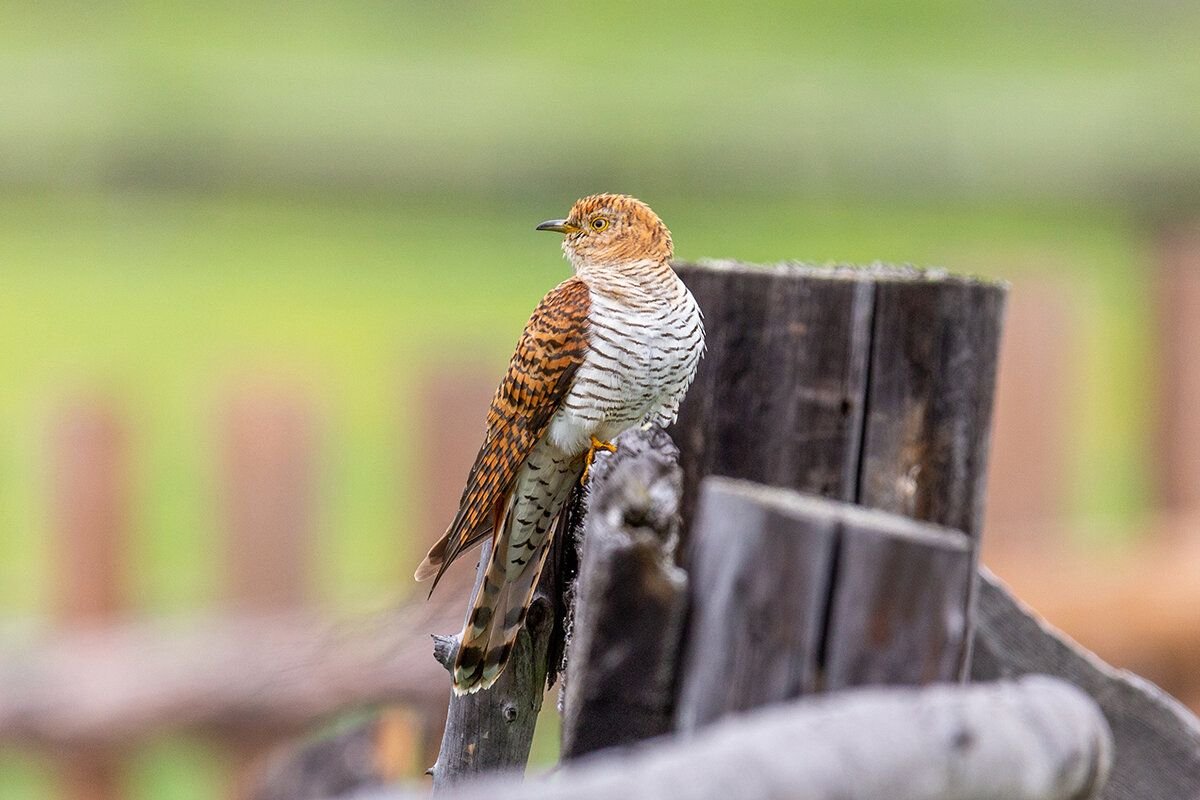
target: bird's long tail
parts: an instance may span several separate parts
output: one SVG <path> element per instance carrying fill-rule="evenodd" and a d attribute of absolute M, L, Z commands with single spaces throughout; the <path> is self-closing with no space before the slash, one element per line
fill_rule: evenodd
<path fill-rule="evenodd" d="M 472 607 L 460 637 L 460 644 L 453 667 L 453 689 L 456 694 L 466 694 L 490 687 L 504 670 L 529 608 L 550 547 L 554 528 L 552 523 L 544 530 L 514 524 L 514 515 L 510 510 L 494 542 L 485 576 L 476 592 Z M 515 547 L 511 546 L 513 535 L 520 537 Z"/>

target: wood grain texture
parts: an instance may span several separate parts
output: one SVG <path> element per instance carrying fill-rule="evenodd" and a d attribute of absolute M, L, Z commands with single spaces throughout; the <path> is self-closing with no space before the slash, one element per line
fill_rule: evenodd
<path fill-rule="evenodd" d="M 761 267 L 728 262 L 676 265 L 676 270 L 692 292 L 704 313 L 708 349 L 671 433 L 680 448 L 684 475 L 684 521 L 690 525 L 701 478 L 711 474 L 740 478 L 850 500 L 855 498 L 871 331 L 872 286 L 854 271 L 825 269 L 795 264 Z"/>
<path fill-rule="evenodd" d="M 663 430 L 634 428 L 617 438 L 618 453 L 598 460 L 592 472 L 593 487 L 584 528 L 580 572 L 575 591 L 573 634 L 569 647 L 563 700 L 562 758 L 570 759 L 604 748 L 634 742 L 669 732 L 671 726 L 675 678 L 687 599 L 687 576 L 675 563 L 679 524 L 678 514 L 682 478 L 677 462 L 677 449 Z"/>
<path fill-rule="evenodd" d="M 958 529 L 977 539 L 981 529 L 996 371 L 1006 287 L 1001 284 L 957 277 L 936 272 L 881 274 L 875 281 L 871 355 L 858 503 Z"/>
<path fill-rule="evenodd" d="M 677 728 L 687 731 L 734 712 L 828 689 L 868 684 L 916 685 L 955 679 L 966 647 L 968 590 L 972 565 L 970 544 L 963 533 L 838 501 L 743 481 L 714 477 L 703 482 L 694 538 L 691 603 L 677 714 Z"/>
<path fill-rule="evenodd" d="M 685 479 L 684 520 L 690 524 L 697 483 L 708 474 L 736 477 L 849 501 L 962 530 L 978 541 L 983 515 L 988 447 L 1006 285 L 956 276 L 941 271 L 877 265 L 867 268 L 821 267 L 793 264 L 762 267 L 729 262 L 676 265 L 706 314 L 709 352 L 673 432 L 681 447 Z M 969 633 L 958 671 L 964 676 L 969 655 Z M 685 550 L 685 566 L 691 563 L 690 544 Z"/>
<path fill-rule="evenodd" d="M 819 679 L 819 657 L 839 522 L 834 515 L 814 510 L 811 501 L 792 492 L 712 477 L 703 484 L 695 528 L 689 618 L 680 681 L 676 728 L 687 732 L 726 715 L 816 691 Z"/>
<path fill-rule="evenodd" d="M 604 753 L 523 784 L 508 780 L 484 780 L 446 796 L 455 800 L 646 800 L 665 798 L 676 800 L 882 800 L 1086 800 L 1097 797 L 1111 759 L 1111 736 L 1096 703 L 1075 687 L 1053 678 L 1031 677 L 1016 682 L 970 686 L 939 686 L 922 689 L 866 689 L 786 704 L 725 720 L 686 739 L 659 739 L 634 750 Z M 404 795 L 394 792 L 366 792 L 355 800 L 400 800 Z"/>
<path fill-rule="evenodd" d="M 953 276 L 940 271 L 876 265 L 868 268 L 822 267 L 793 263 L 759 267 L 730 261 L 675 265 L 704 312 L 709 350 L 671 433 L 679 444 L 685 476 L 685 520 L 690 522 L 699 480 L 709 474 L 740 478 L 847 500 L 964 530 L 977 539 L 980 526 L 1005 284 Z"/>
<path fill-rule="evenodd" d="M 981 571 L 977 609 L 976 643 L 971 679 L 985 680 L 1036 673 L 1058 676 L 1081 689 L 1097 701 L 1112 731 L 1116 754 L 1108 784 L 1098 796 L 1104 800 L 1144 800 L 1148 798 L 1178 798 L 1185 800 L 1200 798 L 1200 720 L 1172 697 L 1137 675 L 1113 668 L 1042 621 L 1033 611 L 1021 605 L 989 571 Z"/>
<path fill-rule="evenodd" d="M 836 572 L 833 579 L 823 658 L 823 689 L 830 690 L 874 684 L 919 685 L 956 679 L 966 648 L 968 601 L 972 564 L 970 543 L 962 532 L 919 522 L 891 514 L 838 503 L 839 543 Z"/>

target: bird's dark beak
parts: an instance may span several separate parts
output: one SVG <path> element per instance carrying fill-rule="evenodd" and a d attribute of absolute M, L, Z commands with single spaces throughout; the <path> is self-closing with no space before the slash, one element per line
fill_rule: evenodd
<path fill-rule="evenodd" d="M 565 219 L 556 219 L 543 222 L 535 228 L 539 231 L 552 231 L 565 234 L 577 232 L 580 229 L 576 226 L 571 224 Z"/>

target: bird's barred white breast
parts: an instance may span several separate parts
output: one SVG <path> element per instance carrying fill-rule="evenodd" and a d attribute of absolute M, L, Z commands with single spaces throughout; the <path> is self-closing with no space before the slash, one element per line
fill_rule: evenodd
<path fill-rule="evenodd" d="M 572 386 L 552 421 L 548 433 L 550 441 L 565 452 L 578 452 L 587 449 L 591 435 L 608 442 L 625 430 L 646 419 L 668 423 L 674 420 L 679 404 L 692 381 L 705 346 L 702 317 L 695 300 L 679 278 L 671 271 L 668 285 L 647 293 L 628 286 L 592 287 L 588 337 L 589 352 L 576 373 Z"/>

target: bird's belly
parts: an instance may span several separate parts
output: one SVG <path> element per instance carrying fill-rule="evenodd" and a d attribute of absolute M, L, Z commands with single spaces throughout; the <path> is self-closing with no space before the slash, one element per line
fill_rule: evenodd
<path fill-rule="evenodd" d="M 567 452 L 587 447 L 591 435 L 608 442 L 642 420 L 670 408 L 669 417 L 691 383 L 703 346 L 703 333 L 694 299 L 687 293 L 678 305 L 641 310 L 602 307 L 590 319 L 589 354 L 577 373 L 571 390 L 552 421 L 549 433 L 552 440 Z"/>

